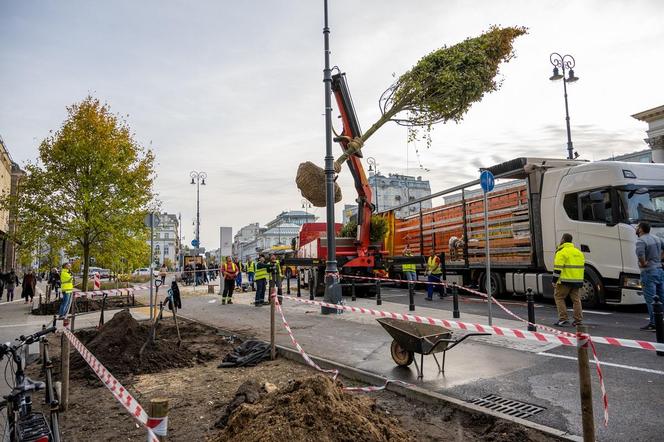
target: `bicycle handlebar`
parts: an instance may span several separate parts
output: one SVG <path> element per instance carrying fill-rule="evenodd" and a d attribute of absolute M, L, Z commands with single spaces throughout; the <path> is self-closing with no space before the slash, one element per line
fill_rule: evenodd
<path fill-rule="evenodd" d="M 37 332 L 33 334 L 26 337 L 26 336 L 21 335 L 19 338 L 20 341 L 25 344 L 31 344 L 35 342 L 41 337 L 47 334 L 52 333 L 56 331 L 56 328 L 57 327 L 53 326 Z"/>

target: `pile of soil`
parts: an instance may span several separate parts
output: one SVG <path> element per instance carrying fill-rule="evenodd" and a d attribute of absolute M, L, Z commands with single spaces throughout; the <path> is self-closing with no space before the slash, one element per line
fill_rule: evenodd
<path fill-rule="evenodd" d="M 261 394 L 255 391 L 238 391 L 234 401 L 243 396 L 248 400 L 238 405 L 231 403 L 227 408 L 235 407 L 226 418 L 222 417 L 217 424 L 226 424 L 222 431 L 209 439 L 212 442 L 239 440 L 246 442 L 297 440 L 340 441 L 410 441 L 415 440 L 402 429 L 398 420 L 385 414 L 372 399 L 362 396 L 355 396 L 343 391 L 341 383 L 323 375 L 316 375 L 292 382 L 283 388 L 271 393 Z M 239 389 L 248 389 L 243 385 Z M 260 398 L 256 399 L 258 393 Z"/>
<path fill-rule="evenodd" d="M 98 330 L 84 330 L 77 333 L 77 337 L 106 368 L 118 378 L 130 374 L 153 373 L 172 368 L 187 367 L 213 359 L 215 355 L 208 351 L 193 348 L 186 340 L 199 332 L 203 326 L 186 322 L 181 323 L 182 345 L 178 347 L 175 327 L 165 323 L 166 319 L 162 320 L 157 327 L 157 340 L 147 346 L 142 355 L 139 355 L 140 349 L 146 341 L 150 330 L 149 322 L 140 323 L 133 318 L 127 309 L 116 314 Z M 71 362 L 71 376 L 76 377 L 96 378 L 95 374 L 90 370 L 86 362 L 75 352 Z M 227 347 L 232 346 L 229 341 Z"/>

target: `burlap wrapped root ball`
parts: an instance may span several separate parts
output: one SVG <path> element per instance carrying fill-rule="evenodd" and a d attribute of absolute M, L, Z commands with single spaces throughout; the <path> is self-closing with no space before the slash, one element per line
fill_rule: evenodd
<path fill-rule="evenodd" d="M 299 165 L 296 178 L 296 183 L 302 195 L 316 207 L 326 207 L 326 179 L 324 169 L 308 161 Z M 334 183 L 335 203 L 341 202 L 342 197 L 342 193 L 340 188 L 336 182 Z"/>

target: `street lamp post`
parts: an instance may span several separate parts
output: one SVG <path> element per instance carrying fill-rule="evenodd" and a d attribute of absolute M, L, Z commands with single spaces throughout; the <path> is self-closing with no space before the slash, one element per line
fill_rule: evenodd
<path fill-rule="evenodd" d="M 336 249 L 335 234 L 336 236 L 334 205 L 335 200 L 334 177 L 335 173 L 334 166 L 334 157 L 332 151 L 332 106 L 331 97 L 332 91 L 331 87 L 332 79 L 330 64 L 330 50 L 329 39 L 330 29 L 328 23 L 328 1 L 324 0 L 324 26 L 323 30 L 324 40 L 324 71 L 323 71 L 325 115 L 325 166 L 326 188 L 326 223 L 327 245 L 327 257 L 325 273 L 325 293 L 324 298 L 326 302 L 336 304 L 342 301 L 341 289 L 339 282 L 339 275 L 336 258 Z M 321 314 L 337 313 L 337 310 L 326 307 L 321 307 Z"/>
<path fill-rule="evenodd" d="M 192 171 L 190 174 L 191 180 L 191 185 L 195 184 L 197 188 L 197 202 L 196 225 L 196 236 L 195 238 L 196 244 L 195 248 L 198 249 L 200 246 L 200 200 L 199 196 L 200 192 L 200 185 L 206 185 L 205 180 L 207 177 L 207 173 L 203 172 Z"/>
<path fill-rule="evenodd" d="M 367 157 L 367 164 L 369 164 L 369 172 L 374 171 L 374 186 L 375 202 L 376 212 L 380 211 L 379 210 L 378 187 L 378 181 L 377 183 L 378 175 L 378 167 L 377 169 L 378 164 L 374 157 Z"/>
<path fill-rule="evenodd" d="M 305 199 L 301 199 L 302 207 L 305 211 L 305 213 L 308 217 L 308 209 L 312 207 L 311 203 L 307 200 Z"/>
<path fill-rule="evenodd" d="M 553 81 L 562 79 L 563 83 L 565 107 L 566 119 L 567 141 L 568 159 L 573 159 L 579 154 L 575 154 L 571 138 L 570 120 L 568 106 L 568 100 L 566 84 L 575 82 L 579 79 L 574 74 L 575 61 L 574 57 L 568 54 L 563 56 L 555 52 L 550 55 L 550 61 L 553 66 L 553 74 L 549 79 Z M 567 71 L 569 76 L 565 77 L 566 71 Z M 560 69 L 562 69 L 562 73 L 561 75 Z"/>

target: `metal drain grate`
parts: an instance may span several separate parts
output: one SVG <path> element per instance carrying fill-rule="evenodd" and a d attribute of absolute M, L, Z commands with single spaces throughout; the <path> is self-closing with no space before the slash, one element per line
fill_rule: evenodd
<path fill-rule="evenodd" d="M 529 418 L 547 409 L 546 408 L 514 400 L 504 398 L 494 394 L 490 394 L 482 398 L 478 398 L 470 401 L 470 403 L 498 412 L 511 416 L 521 418 Z"/>

